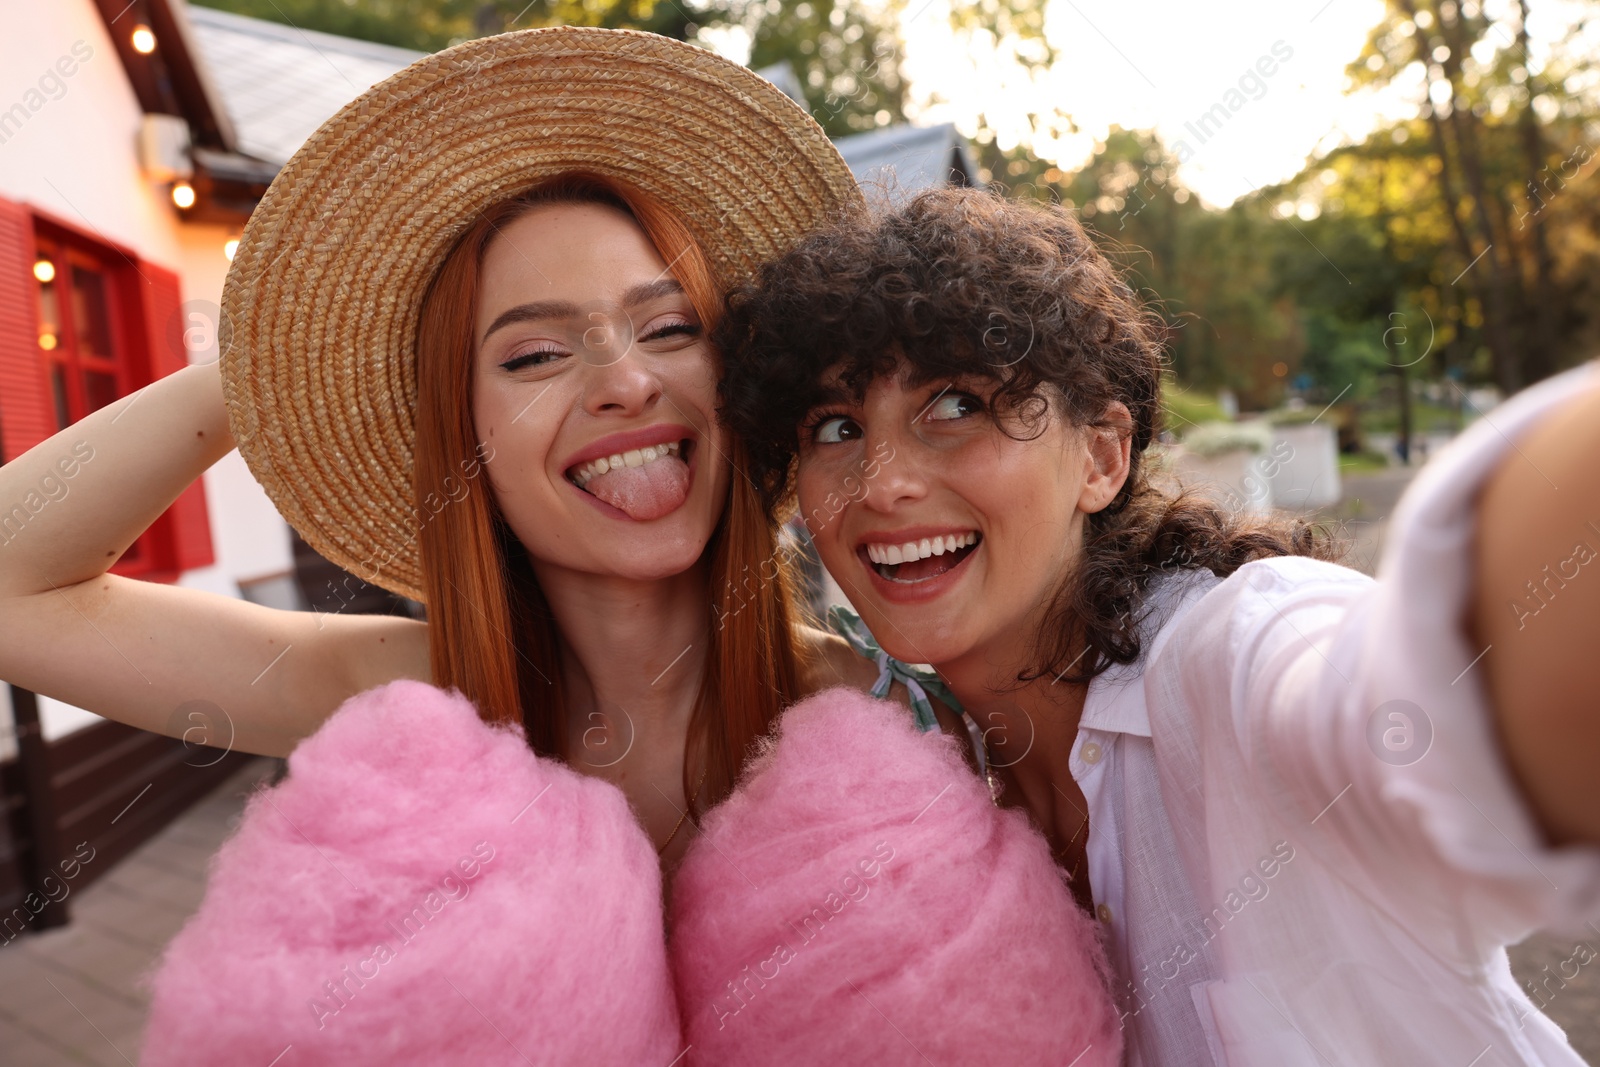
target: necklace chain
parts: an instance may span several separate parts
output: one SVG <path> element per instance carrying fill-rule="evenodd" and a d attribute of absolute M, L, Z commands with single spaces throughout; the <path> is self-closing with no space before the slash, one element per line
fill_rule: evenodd
<path fill-rule="evenodd" d="M 1065 858 L 1065 855 L 1077 841 L 1079 835 L 1086 829 L 1088 821 L 1085 817 L 1066 845 L 1052 853 L 1053 858 L 1059 861 Z M 1076 882 L 1078 870 L 1084 859 L 1080 856 L 1069 873 L 1069 880 Z"/>
<path fill-rule="evenodd" d="M 695 788 L 687 799 L 686 808 L 666 840 L 658 848 L 658 856 L 662 855 L 675 837 L 687 819 L 706 776 L 706 769 L 703 769 Z"/>
<path fill-rule="evenodd" d="M 995 772 L 992 761 L 986 759 L 985 775 L 992 800 L 996 806 L 1000 805 L 1000 797 L 1004 790 L 1004 783 Z M 1066 844 L 1051 853 L 1053 861 L 1059 864 L 1065 859 L 1065 855 L 1072 847 L 1087 827 L 1088 821 L 1086 816 Z M 1069 880 L 1076 883 L 1078 871 L 1082 864 L 1084 857 L 1080 857 L 1068 873 Z M 987 746 L 984 742 L 985 756 L 988 756 Z"/>

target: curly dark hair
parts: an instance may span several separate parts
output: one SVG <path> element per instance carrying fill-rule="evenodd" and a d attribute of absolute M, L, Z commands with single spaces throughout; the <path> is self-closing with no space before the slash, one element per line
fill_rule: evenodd
<path fill-rule="evenodd" d="M 860 401 L 869 383 L 908 364 L 912 384 L 975 376 L 993 383 L 985 402 L 992 415 L 1021 414 L 1023 425 L 1057 406 L 1074 424 L 1131 432 L 1130 471 L 1124 486 L 1107 508 L 1087 516 L 1083 556 L 1054 597 L 1048 620 L 1038 636 L 1033 665 L 1018 681 L 1049 675 L 1084 683 L 1113 665 L 1139 659 L 1147 587 L 1161 572 L 1202 567 L 1224 577 L 1252 559 L 1291 554 L 1338 559 L 1342 545 L 1305 521 L 1242 516 L 1196 494 L 1167 491 L 1151 483 L 1142 455 L 1160 430 L 1164 323 L 1131 289 L 1067 209 L 966 188 L 944 188 L 920 193 L 901 206 L 861 210 L 836 222 L 763 267 L 756 278 L 734 290 L 714 339 L 727 358 L 721 397 L 723 417 L 745 438 L 768 513 L 775 517 L 792 499 L 798 427 L 810 412 L 845 391 Z M 1114 401 L 1126 405 L 1133 423 L 1112 423 L 1106 416 Z"/>

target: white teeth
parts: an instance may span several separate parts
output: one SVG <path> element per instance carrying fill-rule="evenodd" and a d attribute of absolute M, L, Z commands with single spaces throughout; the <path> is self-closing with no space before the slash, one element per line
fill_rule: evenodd
<path fill-rule="evenodd" d="M 869 542 L 866 547 L 869 560 L 875 564 L 897 565 L 951 552 L 976 543 L 978 538 L 975 530 L 959 535 L 949 535 L 896 545 Z"/>
<path fill-rule="evenodd" d="M 677 456 L 681 448 L 681 442 L 670 442 L 600 458 L 585 464 L 571 473 L 572 480 L 582 489 L 594 477 L 622 467 L 638 467 L 668 455 Z"/>

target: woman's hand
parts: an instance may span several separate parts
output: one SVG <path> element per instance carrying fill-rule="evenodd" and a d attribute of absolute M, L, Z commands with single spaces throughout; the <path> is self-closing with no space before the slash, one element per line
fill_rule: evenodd
<path fill-rule="evenodd" d="M 1515 447 L 1492 477 L 1479 501 L 1477 587 L 1470 626 L 1479 645 L 1488 647 L 1480 665 L 1494 707 L 1506 757 L 1551 844 L 1600 841 L 1600 621 L 1600 375 L 1595 374 L 1588 389 Z"/>

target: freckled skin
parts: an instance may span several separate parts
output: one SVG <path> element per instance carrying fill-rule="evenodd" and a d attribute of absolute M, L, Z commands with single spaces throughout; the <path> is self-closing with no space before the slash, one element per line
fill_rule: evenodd
<path fill-rule="evenodd" d="M 902 374 L 873 381 L 859 404 L 831 405 L 807 418 L 800 437 L 797 485 L 801 515 L 838 514 L 812 533 L 821 558 L 886 651 L 902 661 L 933 664 L 981 729 L 1003 785 L 1002 803 L 1024 808 L 1057 850 L 1081 906 L 1092 907 L 1092 891 L 1085 870 L 1087 804 L 1067 765 L 1086 688 L 1040 681 L 1018 689 L 1018 673 L 1032 667 L 1030 635 L 1037 633 L 1062 579 L 1081 556 L 1085 516 L 1107 506 L 1127 476 L 1128 438 L 1070 423 L 1053 410 L 1045 422 L 1022 425 L 1006 415 L 999 424 L 976 399 L 986 387 L 982 382 L 936 381 L 912 388 Z M 978 546 L 944 577 L 931 579 L 932 596 L 910 600 L 875 572 L 860 550 L 864 539 L 920 527 L 980 534 Z M 847 482 L 869 458 L 886 456 L 861 492 L 849 493 Z M 1106 417 L 1126 420 L 1126 408 L 1115 404 Z M 965 727 L 941 725 L 965 740 Z"/>

